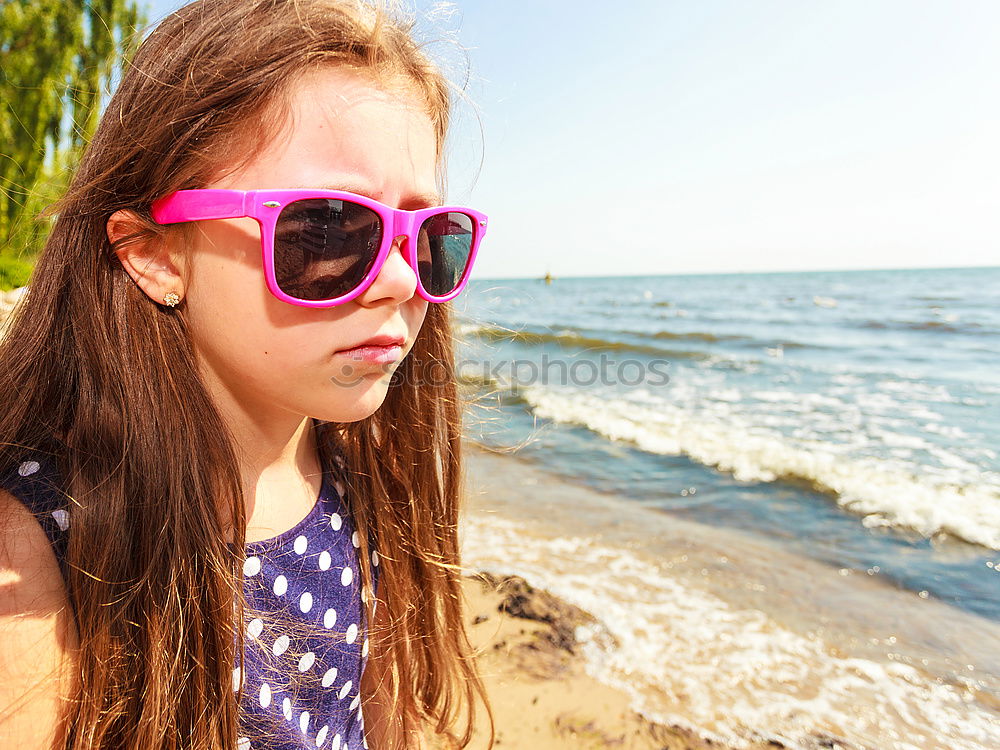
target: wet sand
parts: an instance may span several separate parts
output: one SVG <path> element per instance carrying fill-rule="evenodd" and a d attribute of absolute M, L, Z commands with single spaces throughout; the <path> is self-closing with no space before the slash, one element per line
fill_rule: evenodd
<path fill-rule="evenodd" d="M 681 727 L 662 726 L 646 719 L 629 707 L 629 697 L 586 674 L 574 634 L 576 627 L 594 620 L 591 615 L 514 576 L 495 576 L 485 572 L 467 577 L 463 584 L 470 637 L 479 654 L 478 663 L 491 698 L 496 724 L 496 747 L 545 750 L 587 750 L 599 748 L 619 748 L 640 750 L 723 749 L 730 747 L 701 739 Z M 485 718 L 470 748 L 486 748 L 488 733 Z M 777 745 L 753 745 L 749 747 L 773 747 Z"/>

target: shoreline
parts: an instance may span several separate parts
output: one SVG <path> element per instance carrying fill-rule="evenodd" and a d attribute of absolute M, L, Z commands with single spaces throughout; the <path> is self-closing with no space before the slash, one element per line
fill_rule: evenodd
<path fill-rule="evenodd" d="M 466 504 L 462 521 L 465 615 L 469 634 L 496 717 L 497 747 L 665 749 L 790 748 L 856 750 L 879 747 L 986 748 L 996 710 L 998 625 L 896 587 L 885 581 L 835 568 L 733 530 L 682 520 L 567 481 L 515 453 L 493 451 L 467 440 Z M 485 748 L 487 735 L 480 726 L 469 749 Z"/>
<path fill-rule="evenodd" d="M 494 710 L 497 748 L 536 748 L 540 750 L 595 750 L 599 748 L 621 748 L 641 750 L 736 750 L 735 746 L 709 741 L 680 726 L 667 726 L 650 720 L 631 708 L 628 694 L 606 685 L 587 673 L 575 634 L 576 627 L 596 621 L 591 614 L 514 575 L 497 575 L 481 571 L 465 576 L 462 584 L 470 640 L 477 654 L 477 662 Z M 477 728 L 470 748 L 485 748 L 489 737 L 485 713 L 480 707 Z M 755 749 L 782 745 L 754 743 L 742 747 Z M 443 749 L 428 736 L 429 747 Z"/>
<path fill-rule="evenodd" d="M 465 576 L 462 583 L 470 639 L 495 717 L 495 747 L 542 750 L 601 750 L 612 747 L 627 750 L 758 750 L 788 748 L 823 748 L 827 750 L 859 750 L 859 746 L 828 734 L 814 734 L 805 742 L 786 743 L 778 739 L 748 740 L 736 745 L 705 737 L 681 725 L 655 722 L 632 708 L 630 696 L 587 673 L 575 629 L 598 621 L 593 615 L 514 575 L 496 575 L 484 570 Z M 470 749 L 479 750 L 487 746 L 488 732 L 485 714 L 481 709 Z M 430 750 L 444 750 L 445 746 L 426 736 Z"/>

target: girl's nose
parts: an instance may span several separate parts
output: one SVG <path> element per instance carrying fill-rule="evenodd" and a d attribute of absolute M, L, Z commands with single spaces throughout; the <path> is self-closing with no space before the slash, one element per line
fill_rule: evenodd
<path fill-rule="evenodd" d="M 403 234 L 395 238 L 389 253 L 371 286 L 361 295 L 356 300 L 362 304 L 373 304 L 388 297 L 402 303 L 413 297 L 417 288 L 417 276 L 407 261 L 403 253 L 403 245 L 407 240 Z"/>

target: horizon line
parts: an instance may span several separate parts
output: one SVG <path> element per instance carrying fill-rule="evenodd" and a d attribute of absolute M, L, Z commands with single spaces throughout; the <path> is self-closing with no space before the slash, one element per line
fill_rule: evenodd
<path fill-rule="evenodd" d="M 910 271 L 983 270 L 1000 269 L 1000 264 L 992 265 L 946 266 L 918 266 L 900 267 L 894 266 L 859 268 L 782 269 L 762 270 L 708 271 L 685 271 L 620 274 L 556 275 L 549 273 L 545 274 L 475 277 L 471 281 L 516 280 L 544 280 L 547 276 L 554 280 L 584 279 L 593 278 L 639 278 L 655 276 L 749 275 L 762 274 L 829 273 L 852 273 L 878 271 Z"/>

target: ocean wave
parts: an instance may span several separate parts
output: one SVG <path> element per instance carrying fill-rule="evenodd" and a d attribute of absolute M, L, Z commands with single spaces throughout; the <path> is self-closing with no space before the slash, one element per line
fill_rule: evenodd
<path fill-rule="evenodd" d="M 509 341 L 529 346 L 536 346 L 550 344 L 593 351 L 628 352 L 648 355 L 681 359 L 705 359 L 709 354 L 700 351 L 671 349 L 653 344 L 648 344 L 637 341 L 625 341 L 609 339 L 587 333 L 569 327 L 553 329 L 523 329 L 517 330 L 494 325 L 477 325 L 460 329 L 465 336 L 473 335 L 484 340 L 494 342 Z"/>
<path fill-rule="evenodd" d="M 669 455 L 685 455 L 698 462 L 732 474 L 737 480 L 766 482 L 784 479 L 803 481 L 822 492 L 832 495 L 843 509 L 862 516 L 864 525 L 906 527 L 928 538 L 942 532 L 996 550 L 1000 550 L 1000 487 L 984 484 L 960 484 L 909 472 L 875 459 L 862 459 L 833 453 L 821 442 L 795 444 L 773 432 L 747 429 L 724 419 L 699 418 L 667 402 L 638 404 L 625 399 L 574 391 L 559 391 L 531 385 L 519 392 L 536 416 L 583 426 L 608 439 L 629 442 L 648 452 Z"/>
<path fill-rule="evenodd" d="M 481 372 L 469 371 L 460 367 L 456 373 L 456 378 L 459 386 L 477 390 L 494 391 L 507 389 L 507 386 L 487 374 Z"/>
<path fill-rule="evenodd" d="M 788 350 L 794 349 L 817 348 L 816 345 L 790 340 L 762 340 L 744 335 L 695 331 L 676 331 L 664 330 L 652 332 L 628 331 L 604 331 L 568 326 L 549 328 L 529 328 L 513 329 L 492 324 L 477 324 L 466 322 L 458 325 L 457 334 L 462 338 L 476 337 L 490 342 L 511 341 L 530 346 L 549 344 L 599 351 L 621 351 L 689 359 L 703 359 L 709 356 L 706 350 L 681 350 L 659 346 L 654 342 L 692 342 L 756 348 L 776 346 Z"/>
<path fill-rule="evenodd" d="M 718 334 L 706 332 L 689 332 L 660 331 L 650 334 L 624 332 L 628 335 L 643 336 L 658 340 L 698 340 L 712 343 L 730 341 L 753 341 L 748 337 L 729 334 Z"/>
<path fill-rule="evenodd" d="M 943 318 L 939 320 L 867 320 L 856 322 L 856 327 L 871 330 L 907 331 L 922 332 L 936 332 L 953 334 L 976 335 L 995 335 L 1000 333 L 997 329 L 974 322 L 961 323 L 956 320 Z"/>
<path fill-rule="evenodd" d="M 524 408 L 530 406 L 518 388 L 481 372 L 467 371 L 460 367 L 456 374 L 456 379 L 460 390 L 465 398 L 465 403 L 469 405 L 484 404 L 494 407 L 498 403 L 503 406 L 514 406 Z"/>

